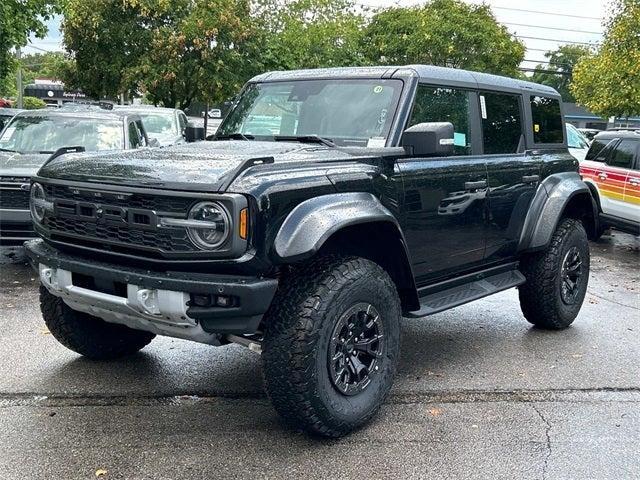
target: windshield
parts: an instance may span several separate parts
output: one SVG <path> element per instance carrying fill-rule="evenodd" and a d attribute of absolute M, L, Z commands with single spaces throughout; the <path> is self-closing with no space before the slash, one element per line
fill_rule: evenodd
<path fill-rule="evenodd" d="M 567 133 L 568 147 L 570 148 L 585 149 L 589 147 L 588 143 L 583 137 L 581 133 L 572 125 L 566 123 Z"/>
<path fill-rule="evenodd" d="M 402 80 L 350 80 L 341 79 L 337 80 L 313 80 L 251 84 L 244 90 L 237 104 L 218 129 L 217 137 L 240 134 L 266 140 L 274 139 L 274 136 L 319 136 L 330 140 L 339 145 L 374 146 L 380 147 L 385 145 L 403 85 Z"/>
<path fill-rule="evenodd" d="M 16 117 L 7 126 L 0 137 L 0 149 L 16 151 L 22 153 L 35 152 L 52 153 L 61 147 L 84 146 L 87 151 L 122 149 L 124 145 L 123 128 L 121 122 L 115 119 L 97 118 L 85 118 L 52 115 L 48 116 L 30 116 Z"/>
<path fill-rule="evenodd" d="M 149 135 L 159 135 L 163 136 L 174 135 L 179 135 L 179 130 L 176 118 L 173 112 L 163 114 L 157 113 L 144 113 L 140 112 L 139 114 L 142 119 L 145 129 Z"/>

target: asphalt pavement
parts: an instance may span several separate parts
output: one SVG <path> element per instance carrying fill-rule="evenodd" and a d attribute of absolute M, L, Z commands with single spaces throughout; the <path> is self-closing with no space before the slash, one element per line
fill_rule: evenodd
<path fill-rule="evenodd" d="M 47 330 L 39 313 L 36 275 L 22 263 L 0 266 L 0 479 L 115 479 L 320 478 L 575 479 L 640 479 L 640 239 L 617 232 L 592 245 L 592 274 L 585 304 L 573 327 L 561 332 L 547 332 L 530 327 L 519 310 L 515 289 L 424 319 L 403 321 L 402 360 L 391 397 L 370 425 L 341 440 L 321 440 L 284 428 L 263 393 L 259 355 L 237 345 L 216 348 L 160 337 L 140 353 L 126 360 L 103 363 L 88 361 L 59 345 Z"/>

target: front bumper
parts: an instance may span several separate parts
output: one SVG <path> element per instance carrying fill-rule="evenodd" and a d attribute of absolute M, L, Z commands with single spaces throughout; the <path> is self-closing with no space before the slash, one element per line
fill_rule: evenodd
<path fill-rule="evenodd" d="M 27 254 L 32 264 L 39 272 L 41 281 L 50 293 L 63 299 L 71 308 L 88 313 L 113 323 L 118 323 L 157 334 L 187 339 L 203 343 L 218 344 L 218 334 L 248 334 L 255 333 L 275 294 L 278 284 L 277 279 L 211 274 L 175 272 L 153 272 L 118 265 L 92 261 L 61 252 L 49 246 L 41 239 L 28 241 L 25 245 Z M 191 297 L 195 294 L 201 295 L 222 296 L 233 299 L 232 306 L 194 306 Z"/>
<path fill-rule="evenodd" d="M 36 235 L 33 228 L 29 210 L 13 209 L 0 208 L 0 245 L 8 245 L 10 246 L 21 245 L 27 240 L 34 238 Z"/>

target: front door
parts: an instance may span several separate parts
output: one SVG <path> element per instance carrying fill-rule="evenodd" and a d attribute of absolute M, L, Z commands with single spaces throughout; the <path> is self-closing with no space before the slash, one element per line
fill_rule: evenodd
<path fill-rule="evenodd" d="M 397 173 L 403 180 L 404 192 L 401 221 L 413 265 L 414 273 L 418 284 L 458 269 L 469 268 L 483 260 L 485 243 L 485 224 L 487 213 L 487 175 L 485 159 L 478 155 L 479 142 L 477 98 L 475 93 L 460 89 L 430 85 L 419 85 L 408 127 L 422 122 L 451 122 L 454 127 L 454 152 L 452 156 L 436 158 L 400 158 L 397 163 Z"/>

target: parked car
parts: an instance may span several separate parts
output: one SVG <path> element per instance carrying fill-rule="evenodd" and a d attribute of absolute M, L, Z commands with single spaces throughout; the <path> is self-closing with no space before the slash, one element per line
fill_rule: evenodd
<path fill-rule="evenodd" d="M 582 134 L 577 128 L 572 125 L 567 123 L 566 125 L 567 133 L 567 138 L 568 148 L 573 157 L 580 161 L 584 160 L 584 159 L 589 148 L 589 141 Z"/>
<path fill-rule="evenodd" d="M 585 159 L 580 165 L 580 173 L 591 190 L 594 197 L 597 201 L 600 224 L 598 234 L 603 233 L 605 229 L 611 227 L 640 236 L 640 132 L 619 130 L 601 132 L 595 136 Z"/>
<path fill-rule="evenodd" d="M 160 334 L 218 346 L 234 342 L 261 353 L 266 390 L 277 411 L 292 423 L 314 434 L 338 437 L 369 421 L 388 395 L 399 360 L 401 316 L 423 317 L 517 286 L 524 318 L 537 327 L 558 330 L 572 325 L 582 305 L 589 276 L 589 236 L 596 235 L 596 203 L 578 173 L 578 162 L 568 152 L 559 94 L 550 87 L 492 75 L 438 67 L 419 66 L 347 68 L 268 73 L 251 79 L 212 140 L 138 152 L 54 159 L 42 168 L 31 187 L 31 208 L 39 239 L 27 242 L 27 252 L 42 281 L 41 308 L 50 332 L 67 348 L 93 359 L 112 359 L 139 351 Z M 269 127 L 255 127 L 257 115 L 269 116 Z"/>
<path fill-rule="evenodd" d="M 52 110 L 48 109 L 25 111 L 15 116 L 7 125 L 0 135 L 0 245 L 20 245 L 26 240 L 34 236 L 29 211 L 29 191 L 30 179 L 49 158 L 63 152 L 65 147 L 79 147 L 89 152 L 138 148 L 148 144 L 148 139 L 139 115 L 102 110 L 98 107 L 80 106 Z"/>
<path fill-rule="evenodd" d="M 128 111 L 141 117 L 147 133 L 150 138 L 157 140 L 159 146 L 166 146 L 184 142 L 184 130 L 188 122 L 185 114 L 183 110 L 142 105 L 140 106 L 115 106 L 116 111 Z"/>
<path fill-rule="evenodd" d="M 601 132 L 603 131 L 601 130 L 589 128 L 578 128 L 578 129 L 590 143 L 592 141 L 595 136 L 596 135 Z"/>
<path fill-rule="evenodd" d="M 9 121 L 17 114 L 24 111 L 20 109 L 8 108 L 0 108 L 0 133 Z"/>

